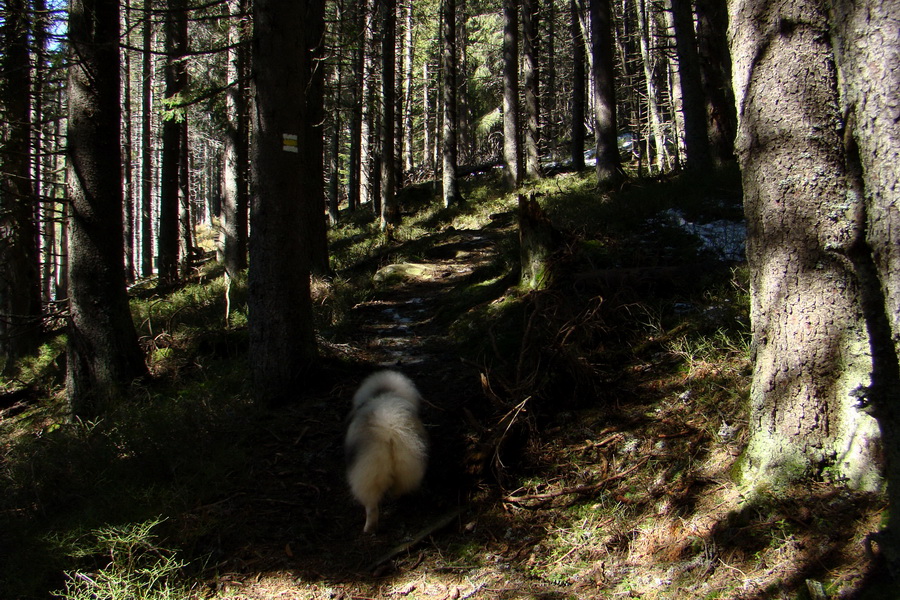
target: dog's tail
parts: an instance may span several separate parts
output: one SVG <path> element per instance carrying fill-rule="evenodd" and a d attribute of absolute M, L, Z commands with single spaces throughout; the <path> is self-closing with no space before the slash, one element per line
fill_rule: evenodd
<path fill-rule="evenodd" d="M 355 393 L 353 400 L 353 407 L 358 408 L 367 401 L 375 397 L 386 394 L 393 394 L 401 397 L 408 401 L 414 408 L 418 409 L 421 397 L 413 382 L 399 371 L 384 370 L 375 373 L 366 378 Z"/>

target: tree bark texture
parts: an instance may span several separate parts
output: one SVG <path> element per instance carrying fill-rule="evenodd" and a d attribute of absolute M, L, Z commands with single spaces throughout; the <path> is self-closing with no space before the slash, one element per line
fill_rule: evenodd
<path fill-rule="evenodd" d="M 827 35 L 828 25 L 821 4 L 813 0 L 795 0 L 774 5 L 763 0 L 735 0 L 730 3 L 730 39 L 739 122 L 736 151 L 742 169 L 748 230 L 747 253 L 751 276 L 751 310 L 754 366 L 750 402 L 750 438 L 742 474 L 750 485 L 772 485 L 828 471 L 863 489 L 879 486 L 877 425 L 858 405 L 859 392 L 870 384 L 871 356 L 860 298 L 860 287 L 849 255 L 863 231 L 857 215 L 862 205 L 852 194 L 844 157 L 836 92 L 838 79 Z"/>
<path fill-rule="evenodd" d="M 123 397 L 130 382 L 147 373 L 129 309 L 123 259 L 122 187 L 120 131 L 119 2 L 106 0 L 72 0 L 69 11 L 70 63 L 68 85 L 69 104 L 67 153 L 70 209 L 69 288 L 70 312 L 67 358 L 67 395 L 73 414 L 87 419 L 98 416 Z"/>
<path fill-rule="evenodd" d="M 251 166 L 252 182 L 249 287 L 250 352 L 253 384 L 258 401 L 277 404 L 295 400 L 302 395 L 305 381 L 317 353 L 310 296 L 310 254 L 306 220 L 310 212 L 305 205 L 315 203 L 321 217 L 324 208 L 322 196 L 315 193 L 315 183 L 308 178 L 314 165 L 322 166 L 321 146 L 307 145 L 310 127 L 320 124 L 310 120 L 322 112 L 311 105 L 322 100 L 311 96 L 309 87 L 313 77 L 312 49 L 321 41 L 317 36 L 323 13 L 321 1 L 282 2 L 278 0 L 257 0 L 254 5 L 255 25 L 253 41 L 253 138 Z M 317 175 L 321 183 L 321 170 Z"/>
<path fill-rule="evenodd" d="M 865 239 L 859 239 L 852 256 L 862 291 L 862 304 L 869 335 L 872 355 L 872 381 L 862 401 L 870 407 L 880 426 L 885 453 L 889 500 L 889 521 L 878 544 L 884 548 L 895 578 L 900 574 L 900 423 L 900 278 L 900 176 L 896 167 L 900 162 L 900 45 L 897 40 L 900 29 L 900 5 L 898 1 L 829 1 L 832 41 L 840 73 L 841 110 L 845 120 L 844 142 L 848 169 L 853 180 L 851 198 L 860 207 L 856 216 L 865 234 Z"/>

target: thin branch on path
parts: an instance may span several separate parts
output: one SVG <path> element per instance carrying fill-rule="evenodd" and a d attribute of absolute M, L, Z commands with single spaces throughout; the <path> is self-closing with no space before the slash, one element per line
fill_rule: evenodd
<path fill-rule="evenodd" d="M 631 467 L 620 473 L 613 475 L 595 483 L 583 485 L 572 486 L 549 492 L 537 494 L 529 494 L 517 496 L 507 496 L 503 498 L 504 501 L 518 504 L 522 504 L 526 501 L 531 500 L 543 501 L 566 495 L 593 493 L 611 482 L 625 477 L 644 465 L 649 460 L 649 456 L 644 458 Z"/>

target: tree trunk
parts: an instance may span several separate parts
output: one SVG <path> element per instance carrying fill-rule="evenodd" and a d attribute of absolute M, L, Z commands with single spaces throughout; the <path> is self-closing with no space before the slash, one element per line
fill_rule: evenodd
<path fill-rule="evenodd" d="M 540 157 L 540 143 L 539 64 L 538 60 L 539 52 L 538 0 L 523 0 L 522 17 L 523 39 L 523 70 L 524 104 L 526 125 L 525 130 L 525 177 L 529 179 L 537 179 L 541 178 Z"/>
<path fill-rule="evenodd" d="M 708 138 L 713 165 L 720 166 L 734 160 L 734 139 L 736 132 L 736 116 L 734 98 L 731 86 L 731 59 L 728 51 L 727 38 L 728 15 L 725 3 L 720 0 L 696 0 L 697 22 L 697 35 L 700 71 L 706 103 L 707 124 Z"/>
<path fill-rule="evenodd" d="M 598 185 L 601 189 L 613 189 L 618 187 L 624 179 L 618 148 L 614 65 L 613 56 L 613 36 L 610 0 L 590 0 L 591 36 L 591 44 L 593 59 L 594 110 L 596 150 L 596 169 Z"/>
<path fill-rule="evenodd" d="M 646 15 L 650 4 L 645 0 L 636 0 L 635 7 L 639 32 L 639 42 L 645 80 L 646 82 L 648 111 L 650 119 L 650 127 L 655 148 L 654 160 L 658 172 L 662 172 L 667 166 L 668 159 L 662 127 L 658 102 L 658 92 L 655 77 L 654 58 L 650 51 L 650 30 L 649 25 L 652 20 L 652 15 Z"/>
<path fill-rule="evenodd" d="M 310 193 L 310 169 L 302 167 L 304 163 L 322 166 L 322 157 L 315 147 L 306 146 L 308 131 L 318 123 L 307 122 L 317 112 L 311 105 L 298 109 L 298 99 L 305 99 L 305 106 L 322 100 L 310 96 L 308 87 L 313 75 L 311 50 L 322 41 L 315 37 L 321 26 L 313 20 L 322 18 L 322 3 L 315 1 L 256 0 L 254 7 L 253 95 L 255 104 L 252 114 L 253 126 L 249 293 L 251 365 L 254 390 L 258 401 L 265 403 L 285 403 L 301 396 L 317 353 L 310 294 L 310 257 L 308 244 L 299 233 L 306 230 L 307 209 L 302 205 L 317 202 L 322 213 L 321 197 Z"/>
<path fill-rule="evenodd" d="M 381 53 L 382 64 L 381 75 L 381 92 L 380 96 L 381 108 L 381 196 L 382 202 L 380 214 L 381 230 L 385 231 L 399 224 L 400 218 L 396 200 L 396 174 L 394 158 L 395 156 L 396 128 L 396 0 L 379 0 L 382 24 Z"/>
<path fill-rule="evenodd" d="M 522 178 L 522 166 L 521 147 L 519 143 L 518 74 L 518 9 L 516 0 L 503 0 L 503 20 L 504 24 L 503 55 L 503 145 L 506 184 L 509 189 L 517 188 Z"/>
<path fill-rule="evenodd" d="M 151 4 L 150 0 L 145 0 L 142 51 L 142 65 L 141 78 L 142 82 L 141 103 L 141 196 L 140 203 L 141 277 L 150 278 L 153 273 L 153 222 L 152 213 L 153 201 L 152 196 L 154 179 L 153 174 L 152 107 L 153 58 L 151 53 L 153 36 Z"/>
<path fill-rule="evenodd" d="M 185 0 L 168 0 L 165 27 L 167 53 L 165 71 L 166 88 L 163 101 L 168 113 L 163 123 L 161 169 L 161 189 L 159 211 L 158 248 L 158 273 L 160 286 L 168 286 L 178 281 L 179 253 L 179 194 L 180 190 L 179 179 L 182 155 L 187 150 L 181 146 L 184 140 L 181 123 L 186 118 L 185 109 L 181 106 L 187 85 L 187 72 L 184 57 L 187 52 L 187 6 Z"/>
<path fill-rule="evenodd" d="M 431 80 L 427 58 L 423 62 L 423 88 L 422 92 L 423 96 L 423 151 L 422 162 L 425 168 L 429 173 L 433 173 L 434 169 L 434 164 L 432 160 L 433 152 L 433 138 L 431 126 L 432 120 L 431 116 L 432 112 L 430 100 L 430 90 Z"/>
<path fill-rule="evenodd" d="M 443 202 L 446 208 L 463 202 L 459 187 L 457 175 L 457 159 L 458 155 L 457 134 L 457 124 L 456 47 L 456 0 L 442 0 L 442 9 L 441 21 L 443 29 L 443 41 L 442 48 L 444 79 L 443 84 L 444 105 L 443 118 L 443 170 L 442 174 Z"/>
<path fill-rule="evenodd" d="M 404 48 L 403 102 L 404 109 L 403 114 L 403 127 L 405 144 L 403 150 L 403 167 L 406 172 L 410 172 L 414 169 L 413 154 L 413 81 L 414 40 L 413 38 L 414 22 L 412 2 L 408 2 L 403 9 L 405 17 Z"/>
<path fill-rule="evenodd" d="M 146 374 L 146 369 L 129 309 L 123 261 L 122 186 L 120 124 L 121 120 L 119 54 L 119 3 L 107 0 L 71 0 L 68 28 L 71 57 L 68 84 L 68 174 L 71 217 L 69 268 L 70 315 L 67 360 L 67 395 L 73 414 L 85 418 L 97 417 L 124 396 L 127 386 L 136 378 Z"/>
<path fill-rule="evenodd" d="M 573 63 L 572 95 L 571 114 L 571 152 L 572 168 L 578 171 L 583 170 L 585 166 L 584 158 L 585 142 L 585 106 L 586 102 L 585 71 L 585 42 L 581 22 L 581 7 L 578 0 L 570 0 L 571 26 L 571 36 Z"/>
<path fill-rule="evenodd" d="M 123 147 L 123 171 L 124 211 L 123 222 L 124 228 L 123 239 L 125 251 L 125 266 L 126 280 L 130 283 L 135 280 L 134 250 L 134 204 L 135 198 L 133 182 L 134 174 L 134 151 L 132 129 L 132 89 L 131 82 L 132 78 L 131 43 L 131 5 L 126 5 L 123 17 L 124 28 L 126 32 L 124 41 L 126 46 L 122 51 L 122 69 L 124 77 L 122 87 L 122 104 L 123 108 L 122 125 Z"/>
<path fill-rule="evenodd" d="M 41 323 L 41 287 L 35 211 L 36 202 L 32 187 L 30 138 L 31 134 L 29 93 L 31 70 L 28 45 L 28 4 L 23 0 L 15 0 L 7 3 L 0 34 L 3 51 L 0 62 L 5 81 L 0 82 L 0 108 L 4 109 L 3 137 L 0 141 L 0 359 L 4 360 L 3 371 L 8 374 L 13 372 L 16 361 L 35 352 L 38 346 Z"/>
<path fill-rule="evenodd" d="M 357 45 L 351 61 L 351 83 L 349 87 L 351 107 L 349 130 L 350 143 L 348 173 L 348 210 L 355 211 L 361 202 L 361 191 L 362 181 L 361 177 L 364 112 L 363 92 L 365 84 L 364 74 L 365 48 L 364 36 L 362 32 L 365 26 L 365 3 L 358 2 L 352 4 L 353 21 L 356 27 L 356 36 L 364 38 L 357 41 Z"/>
<path fill-rule="evenodd" d="M 307 0 L 302 3 L 306 8 L 303 21 L 305 30 L 306 50 L 301 56 L 302 79 L 305 83 L 301 102 L 297 103 L 300 111 L 302 160 L 300 164 L 304 198 L 301 205 L 305 212 L 303 229 L 300 235 L 305 239 L 309 257 L 310 273 L 324 277 L 331 273 L 329 257 L 325 208 L 324 165 L 324 121 L 325 71 L 323 67 L 325 60 L 325 41 L 324 0 Z"/>
<path fill-rule="evenodd" d="M 226 78 L 229 86 L 225 95 L 225 127 L 223 161 L 223 193 L 221 242 L 222 252 L 222 261 L 228 274 L 233 277 L 247 267 L 248 206 L 247 173 L 248 144 L 245 102 L 246 85 L 244 79 L 247 45 L 243 42 L 242 28 L 243 14 L 247 8 L 245 0 L 228 0 L 230 20 L 228 35 L 229 48 L 226 58 Z"/>
<path fill-rule="evenodd" d="M 751 309 L 754 367 L 750 400 L 750 436 L 742 471 L 743 480 L 753 486 L 774 488 L 805 476 L 832 473 L 858 488 L 873 488 L 880 484 L 877 468 L 878 434 L 876 422 L 859 407 L 859 393 L 868 387 L 872 362 L 860 298 L 860 285 L 849 257 L 864 230 L 858 216 L 862 203 L 852 195 L 843 152 L 836 92 L 838 79 L 828 41 L 826 18 L 816 0 L 797 0 L 775 5 L 762 0 L 733 0 L 729 30 L 739 122 L 736 150 L 742 171 L 748 232 L 747 253 L 751 277 Z"/>
<path fill-rule="evenodd" d="M 691 0 L 671 0 L 679 75 L 680 75 L 686 152 L 685 168 L 701 174 L 712 166 L 709 138 L 707 133 L 706 102 L 700 71 L 700 60 L 697 48 Z"/>
<path fill-rule="evenodd" d="M 900 283 L 896 274 L 900 271 L 900 207 L 897 202 L 900 185 L 897 166 L 900 159 L 900 47 L 897 43 L 897 3 L 893 2 L 836 0 L 830 3 L 832 42 L 841 76 L 842 112 L 846 119 L 845 144 L 848 167 L 853 180 L 854 201 L 861 203 L 857 216 L 866 235 L 865 240 L 858 240 L 853 257 L 862 290 L 862 304 L 870 339 L 872 358 L 872 379 L 864 400 L 879 422 L 885 453 L 889 500 L 887 528 L 878 540 L 886 555 L 895 579 L 900 575 L 900 443 L 900 329 Z"/>

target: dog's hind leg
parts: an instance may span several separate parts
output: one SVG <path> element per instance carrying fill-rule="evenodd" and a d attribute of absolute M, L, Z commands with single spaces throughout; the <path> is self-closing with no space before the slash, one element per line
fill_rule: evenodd
<path fill-rule="evenodd" d="M 366 520 L 364 528 L 364 533 L 374 533 L 377 529 L 379 517 L 379 508 L 377 503 L 372 504 L 365 506 L 366 516 Z"/>

